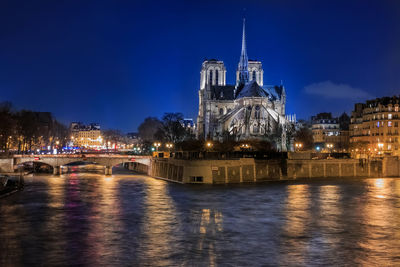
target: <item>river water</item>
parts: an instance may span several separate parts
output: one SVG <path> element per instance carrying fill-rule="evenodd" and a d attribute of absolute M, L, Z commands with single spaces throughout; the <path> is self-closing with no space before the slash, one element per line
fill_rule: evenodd
<path fill-rule="evenodd" d="M 25 178 L 26 186 L 24 191 L 0 200 L 0 266 L 41 265 L 45 266 L 76 265 L 105 266 L 109 265 L 130 266 L 267 266 L 370 265 L 379 266 L 400 265 L 400 179 L 362 179 L 280 183 L 274 183 L 228 186 L 211 186 L 181 185 L 135 175 L 114 175 L 109 177 L 99 174 L 72 173 L 60 176 L 37 176 Z"/>

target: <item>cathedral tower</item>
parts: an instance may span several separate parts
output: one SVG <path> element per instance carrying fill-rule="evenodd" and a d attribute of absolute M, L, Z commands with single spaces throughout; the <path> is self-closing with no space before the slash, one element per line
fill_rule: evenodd
<path fill-rule="evenodd" d="M 205 60 L 202 65 L 202 68 L 200 74 L 200 90 L 204 89 L 208 86 L 218 85 L 219 86 L 225 86 L 226 84 L 226 69 L 223 62 L 224 61 L 220 61 L 213 59 L 209 60 Z"/>
<path fill-rule="evenodd" d="M 263 74 L 262 63 L 259 61 L 251 60 L 250 59 L 248 63 L 249 75 L 249 81 L 253 81 L 254 80 L 256 81 L 258 85 L 262 87 L 264 85 L 263 82 Z"/>

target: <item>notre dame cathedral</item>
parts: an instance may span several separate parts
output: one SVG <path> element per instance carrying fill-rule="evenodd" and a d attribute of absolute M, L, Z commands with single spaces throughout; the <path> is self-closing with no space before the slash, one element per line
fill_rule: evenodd
<path fill-rule="evenodd" d="M 197 124 L 197 134 L 199 139 L 210 139 L 222 141 L 228 137 L 231 137 L 237 140 L 255 139 L 262 139 L 277 133 L 281 134 L 282 145 L 276 144 L 283 150 L 285 150 L 286 130 L 290 124 L 295 122 L 295 116 L 285 116 L 286 93 L 283 85 L 269 86 L 264 85 L 262 63 L 259 61 L 248 60 L 245 35 L 245 20 L 243 23 L 242 46 L 240 59 L 236 73 L 236 85 L 226 85 L 226 69 L 223 62 L 215 59 L 207 60 L 203 62 L 200 74 L 199 109 Z"/>

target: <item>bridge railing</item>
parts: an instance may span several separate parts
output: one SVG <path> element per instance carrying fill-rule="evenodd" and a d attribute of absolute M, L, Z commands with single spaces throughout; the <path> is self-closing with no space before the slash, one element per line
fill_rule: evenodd
<path fill-rule="evenodd" d="M 123 155 L 95 154 L 64 154 L 52 155 L 36 154 L 32 154 L 30 155 L 13 155 L 14 158 L 37 158 L 35 157 L 44 158 L 125 158 L 123 159 L 132 158 L 150 158 L 151 156 L 131 155 Z"/>

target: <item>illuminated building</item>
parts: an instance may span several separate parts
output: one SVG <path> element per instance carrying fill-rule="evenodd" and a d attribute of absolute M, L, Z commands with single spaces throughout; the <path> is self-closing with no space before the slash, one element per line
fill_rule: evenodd
<path fill-rule="evenodd" d="M 328 144 L 333 146 L 331 150 L 343 152 L 347 151 L 349 143 L 349 121 L 350 119 L 346 113 L 343 113 L 340 117 L 336 118 L 332 117 L 332 113 L 320 113 L 315 116 L 311 117 L 314 147 L 322 151 L 326 149 Z"/>
<path fill-rule="evenodd" d="M 212 59 L 203 62 L 200 74 L 199 109 L 197 123 L 197 137 L 201 139 L 210 139 L 222 141 L 229 136 L 237 140 L 250 139 L 261 139 L 273 133 L 280 127 L 283 129 L 281 139 L 283 143 L 286 138 L 286 129 L 290 123 L 295 123 L 295 116 L 285 116 L 286 94 L 285 89 L 283 85 L 278 85 L 272 86 L 264 85 L 264 74 L 261 62 L 256 60 L 249 60 L 247 56 L 245 33 L 245 24 L 243 23 L 242 45 L 241 54 L 236 74 L 236 85 L 226 85 L 226 69 L 223 61 Z"/>
<path fill-rule="evenodd" d="M 365 103 L 357 103 L 351 116 L 350 133 L 350 144 L 354 153 L 358 156 L 377 155 L 400 155 L 399 136 L 399 105 L 400 99 L 397 95 L 392 97 L 388 97 L 378 98 L 374 100 L 370 100 Z"/>
<path fill-rule="evenodd" d="M 71 143 L 72 141 L 74 147 L 97 149 L 101 148 L 103 145 L 103 139 L 101 135 L 100 127 L 99 125 L 94 123 L 87 125 L 85 125 L 79 122 L 73 122 L 70 127 L 71 137 Z"/>

